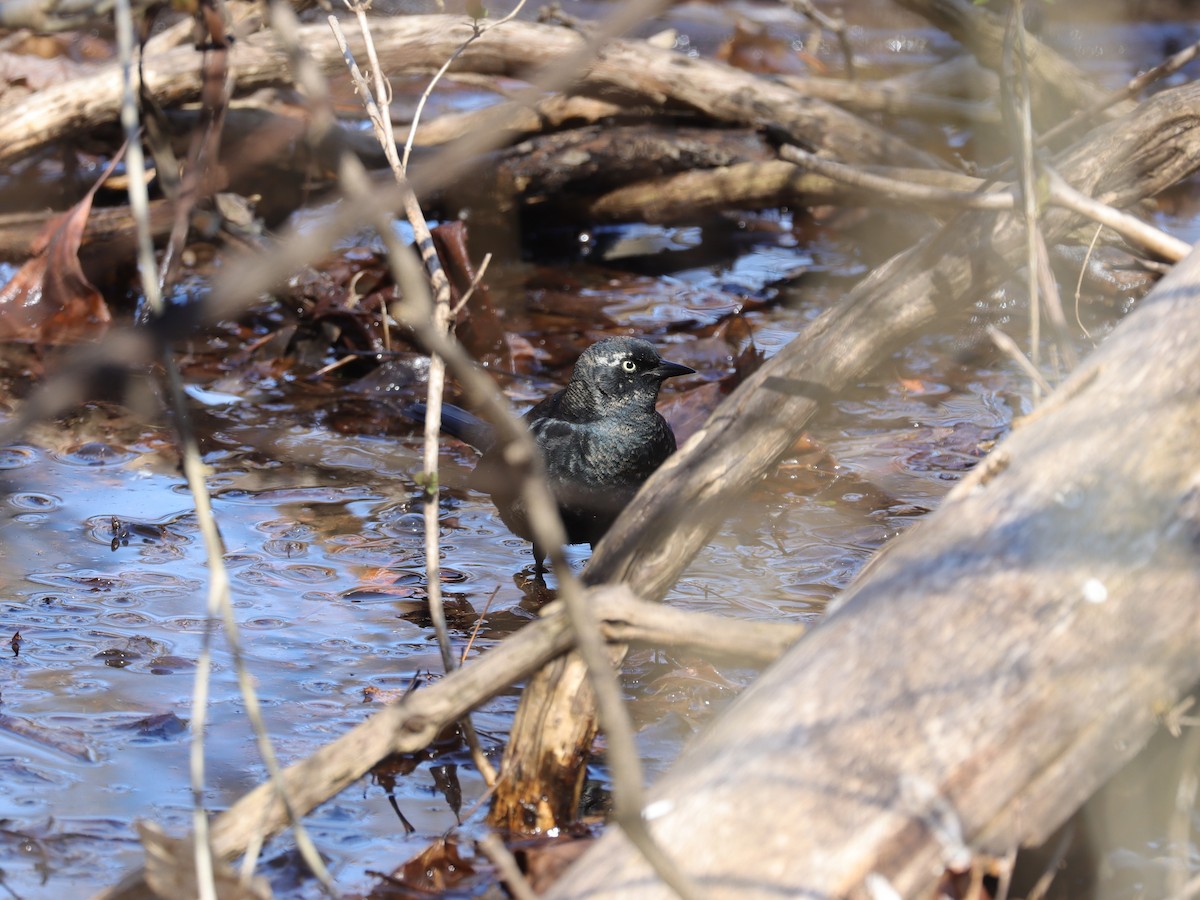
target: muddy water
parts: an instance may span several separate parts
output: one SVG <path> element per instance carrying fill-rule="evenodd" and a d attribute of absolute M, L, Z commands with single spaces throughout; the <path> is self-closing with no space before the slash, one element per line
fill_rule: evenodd
<path fill-rule="evenodd" d="M 0 881 L 19 897 L 76 896 L 113 881 L 142 859 L 131 822 L 147 818 L 180 835 L 191 813 L 188 763 L 193 675 L 206 638 L 207 559 L 168 428 L 113 406 L 93 405 L 62 423 L 38 426 L 0 454 L 0 578 L 4 634 L 23 638 L 0 667 Z M 363 434 L 349 423 L 370 400 L 344 398 L 340 384 L 221 368 L 231 337 L 225 333 L 190 348 L 184 362 L 247 659 L 280 760 L 298 760 L 370 714 L 364 688 L 403 689 L 441 670 L 427 616 L 418 488 L 419 446 L 410 431 L 391 417 L 387 435 Z M 976 321 L 945 322 L 890 359 L 814 421 L 811 434 L 822 450 L 793 460 L 742 505 L 670 593 L 672 604 L 741 618 L 815 620 L 876 550 L 931 508 L 1030 405 L 1029 386 L 1016 367 L 980 338 L 979 323 L 996 322 L 1019 338 L 1025 332 L 1020 301 L 998 295 L 982 305 Z M 561 264 L 595 311 L 648 334 L 701 373 L 695 381 L 670 386 L 677 398 L 727 373 L 733 361 L 713 338 L 713 327 L 755 297 L 757 310 L 744 316 L 757 346 L 770 355 L 798 333 L 870 265 L 870 254 L 786 213 L 746 220 L 733 255 L 726 240 L 710 256 L 722 261 L 636 276 L 630 254 L 684 249 L 693 261 L 709 250 L 700 232 L 631 227 L 580 240 L 580 258 Z M 462 748 L 450 740 L 412 762 L 406 775 L 365 779 L 308 817 L 309 827 L 343 892 L 366 891 L 376 882 L 370 872 L 389 870 L 465 819 L 468 831 L 484 788 Z M 482 617 L 470 654 L 480 653 L 535 614 L 536 604 L 521 588 L 531 558 L 527 544 L 509 535 L 485 498 L 458 489 L 472 463 L 470 452 L 452 445 L 443 452 L 442 559 L 452 632 L 460 650 Z M 755 674 L 659 650 L 635 654 L 624 681 L 651 777 L 670 764 L 682 743 Z M 221 628 L 211 634 L 215 664 L 209 705 L 207 807 L 218 811 L 264 778 Z M 317 894 L 284 839 L 267 846 L 263 870 L 285 897 Z M 517 698 L 514 690 L 487 705 L 474 719 L 489 751 L 499 756 Z M 1092 335 L 1103 335 L 1121 308 L 1109 302 L 1083 312 Z M 1197 226 L 1183 211 L 1163 217 L 1165 226 L 1190 239 Z M 522 399 L 548 388 L 563 372 L 546 372 L 538 382 L 513 388 Z M 586 548 L 572 549 L 576 566 L 587 560 Z M 1126 54 L 1109 72 L 1128 69 Z"/>

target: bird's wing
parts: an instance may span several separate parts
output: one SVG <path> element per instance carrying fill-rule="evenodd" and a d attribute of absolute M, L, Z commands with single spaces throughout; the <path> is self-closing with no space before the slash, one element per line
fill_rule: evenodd
<path fill-rule="evenodd" d="M 471 446 L 481 453 L 485 453 L 495 444 L 495 432 L 493 426 L 469 412 L 451 404 L 443 404 L 441 416 L 441 430 Z M 405 407 L 403 413 L 416 421 L 421 422 L 425 420 L 427 406 L 423 403 L 414 403 Z"/>

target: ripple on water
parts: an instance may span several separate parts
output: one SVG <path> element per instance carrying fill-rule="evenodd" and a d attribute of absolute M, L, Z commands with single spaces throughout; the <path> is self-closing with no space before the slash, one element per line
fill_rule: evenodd
<path fill-rule="evenodd" d="M 215 495 L 215 499 L 242 504 L 257 504 L 272 508 L 287 504 L 303 503 L 308 504 L 339 504 L 353 501 L 378 499 L 377 493 L 369 488 L 360 486 L 319 486 L 321 487 L 277 488 L 254 491 L 242 489 L 234 489 L 223 491 Z"/>
<path fill-rule="evenodd" d="M 33 448 L 19 445 L 0 448 L 0 470 L 10 470 L 23 468 L 32 465 L 40 459 L 40 453 Z"/>
<path fill-rule="evenodd" d="M 52 511 L 58 508 L 62 502 L 60 498 L 51 494 L 24 491 L 14 493 L 8 496 L 7 501 L 10 505 L 18 509 L 33 512 L 39 512 L 43 513 Z M 5 468 L 1 464 L 0 468 Z"/>
<path fill-rule="evenodd" d="M 329 541 L 328 555 L 337 560 L 349 563 L 359 563 L 378 566 L 396 566 L 410 562 L 420 556 L 421 550 L 413 546 L 411 541 L 402 541 L 390 538 L 366 538 L 361 535 L 338 535 Z"/>
<path fill-rule="evenodd" d="M 115 574 L 100 574 L 88 568 L 67 572 L 35 573 L 27 576 L 29 581 L 61 589 L 58 593 L 37 595 L 43 605 L 55 605 L 63 609 L 93 610 L 94 606 L 78 604 L 81 596 L 100 598 L 105 607 L 117 606 L 131 608 L 165 600 L 194 597 L 200 594 L 204 585 L 203 581 L 168 572 L 137 569 Z"/>
<path fill-rule="evenodd" d="M 291 539 L 273 539 L 266 541 L 263 545 L 263 551 L 272 556 L 283 559 L 291 559 L 303 556 L 307 554 L 309 547 L 307 542 Z"/>
<path fill-rule="evenodd" d="M 98 441 L 91 441 L 76 446 L 64 451 L 56 451 L 51 454 L 57 460 L 71 465 L 93 467 L 120 465 L 134 458 L 138 455 L 127 448 Z"/>
<path fill-rule="evenodd" d="M 311 585 L 334 582 L 338 577 L 337 571 L 331 568 L 309 564 L 283 565 L 264 561 L 237 573 L 236 578 L 245 583 L 262 587 L 289 587 L 297 584 Z"/>
<path fill-rule="evenodd" d="M 319 532 L 310 524 L 296 521 L 292 519 L 268 519 L 257 523 L 253 526 L 255 531 L 272 535 L 274 538 L 282 540 L 309 541 L 316 537 Z"/>
<path fill-rule="evenodd" d="M 410 511 L 383 523 L 383 531 L 394 536 L 406 538 L 423 537 L 424 533 L 424 518 L 422 514 Z"/>
<path fill-rule="evenodd" d="M 183 672 L 189 673 L 195 669 L 196 665 L 195 660 L 173 655 L 161 655 L 150 660 L 148 670 L 151 674 L 160 675 L 168 675 Z"/>
<path fill-rule="evenodd" d="M 85 530 L 89 540 L 110 547 L 114 552 L 123 547 L 135 546 L 144 560 L 158 563 L 175 561 L 184 557 L 184 548 L 192 543 L 196 529 L 192 512 L 174 514 L 158 520 L 141 520 L 107 514 L 88 517 L 85 521 Z"/>

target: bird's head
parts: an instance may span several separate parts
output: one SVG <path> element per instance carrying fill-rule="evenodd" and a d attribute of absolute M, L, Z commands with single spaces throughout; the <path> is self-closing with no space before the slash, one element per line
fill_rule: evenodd
<path fill-rule="evenodd" d="M 567 390 L 567 401 L 579 411 L 589 411 L 600 417 L 624 409 L 653 409 L 660 386 L 665 378 L 694 373 L 692 368 L 663 360 L 652 345 L 644 340 L 626 337 L 604 339 L 592 345 L 579 357 Z"/>

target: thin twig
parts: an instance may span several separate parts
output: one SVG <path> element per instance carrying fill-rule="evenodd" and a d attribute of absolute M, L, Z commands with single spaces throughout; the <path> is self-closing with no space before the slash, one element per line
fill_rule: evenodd
<path fill-rule="evenodd" d="M 455 668 L 454 654 L 447 625 L 441 588 L 439 514 L 438 455 L 442 397 L 445 373 L 444 363 L 437 354 L 431 353 L 424 435 L 423 473 L 426 576 L 426 588 L 430 612 L 445 671 L 450 672 Z M 433 329 L 447 331 L 451 319 L 449 282 L 438 260 L 424 215 L 410 187 L 397 153 L 390 117 L 384 114 L 381 95 L 373 94 L 355 61 L 337 19 L 329 15 L 328 20 L 397 183 L 404 189 L 405 210 L 429 277 L 434 287 L 434 300 L 431 311 Z M 496 774 L 481 746 L 475 728 L 468 717 L 459 724 L 477 768 L 488 784 L 494 783 Z M 362 10 L 358 7 L 360 27 L 371 58 L 375 55 L 368 22 Z M 376 61 L 376 82 L 383 80 Z M 391 232 L 391 224 L 389 220 L 384 230 Z M 349 159 L 343 158 L 343 170 Z"/>
<path fill-rule="evenodd" d="M 1017 131 L 1012 137 L 1016 150 L 1025 234 L 1025 256 L 1028 296 L 1030 362 L 1034 369 L 1038 369 L 1040 354 L 1040 331 L 1041 317 L 1037 259 L 1038 233 L 1038 204 L 1035 189 L 1035 163 L 1033 151 L 1032 102 L 1028 58 L 1026 54 L 1025 35 L 1022 0 L 1014 0 L 1009 11 L 1008 33 L 1005 38 L 1005 58 L 1009 77 L 1001 80 L 1008 85 Z M 1034 405 L 1039 404 L 1043 380 L 1034 379 L 1031 399 Z"/>
<path fill-rule="evenodd" d="M 450 67 L 474 41 L 493 28 L 505 24 L 517 16 L 527 1 L 520 0 L 513 10 L 505 16 L 486 26 L 482 25 L 479 20 L 473 20 L 473 34 L 454 51 L 433 76 L 420 97 L 410 123 L 405 143 L 401 167 L 406 172 L 419 123 L 426 104 L 438 82 L 442 79 Z"/>
<path fill-rule="evenodd" d="M 456 319 L 458 315 L 466 306 L 477 287 L 482 281 L 493 257 L 491 253 L 487 253 L 483 258 L 476 273 L 467 289 L 463 294 L 460 299 L 451 312 L 451 317 L 452 321 Z"/>
<path fill-rule="evenodd" d="M 780 158 L 821 175 L 872 194 L 882 194 L 892 199 L 932 205 L 949 205 L 965 209 L 989 210 L 1005 210 L 1014 208 L 1012 195 L 1005 192 L 983 192 L 959 190 L 905 182 L 868 172 L 818 156 L 795 145 L 787 144 L 780 148 Z"/>
<path fill-rule="evenodd" d="M 1076 323 L 1083 335 L 1091 341 L 1092 336 L 1081 320 L 1080 313 L 1080 307 L 1082 287 L 1090 260 L 1104 226 L 1099 224 L 1094 234 L 1081 265 L 1074 296 L 1074 310 Z"/>
<path fill-rule="evenodd" d="M 149 202 L 145 176 L 145 162 L 133 75 L 134 29 L 130 0 L 117 0 L 115 7 L 115 28 L 123 75 L 121 118 L 127 144 L 126 165 L 130 175 L 127 188 L 132 214 L 137 227 L 137 253 L 139 274 L 146 303 L 154 315 L 160 315 L 163 307 L 149 219 Z M 192 799 L 193 857 L 196 887 L 200 900 L 215 900 L 216 892 L 207 815 L 204 805 L 204 733 L 211 666 L 211 640 L 220 590 L 227 587 L 221 553 L 208 546 L 208 533 L 201 524 L 211 562 L 215 556 L 215 565 L 210 567 L 208 606 L 202 647 L 193 684 L 192 729 L 189 757 L 189 765 Z M 190 446 L 184 439 L 184 463 L 187 472 Z M 164 359 L 170 361 L 170 354 L 164 351 Z"/>
<path fill-rule="evenodd" d="M 1072 342 L 1063 308 L 1058 284 L 1052 269 L 1049 250 L 1046 244 L 1042 231 L 1039 227 L 1035 230 L 1037 259 L 1037 275 L 1047 317 L 1055 333 L 1055 345 L 1062 354 L 1062 360 L 1067 370 L 1072 370 L 1078 365 L 1078 356 Z"/>
<path fill-rule="evenodd" d="M 1016 846 L 1007 851 L 1002 859 L 997 888 L 994 896 L 996 900 L 1008 900 L 1011 886 L 1017 851 Z"/>
<path fill-rule="evenodd" d="M 477 617 L 475 624 L 467 641 L 463 648 L 459 661 L 459 666 L 464 665 L 475 641 L 484 619 L 500 589 L 499 584 L 490 595 L 485 603 L 484 607 Z"/>
<path fill-rule="evenodd" d="M 927 205 L 946 205 L 975 210 L 1011 210 L 1016 205 L 1011 190 L 996 190 L 987 192 L 951 189 L 902 181 L 826 159 L 793 145 L 784 145 L 779 150 L 781 158 L 823 176 L 878 197 L 882 195 L 894 200 Z M 1190 251 L 1191 246 L 1134 216 L 1082 194 L 1049 168 L 1045 166 L 1047 201 L 1109 227 L 1130 242 L 1175 263 Z M 965 184 L 977 184 L 981 190 L 989 185 L 986 180 L 957 176 Z"/>
<path fill-rule="evenodd" d="M 1013 338 L 993 325 L 988 325 L 987 333 L 997 347 L 1011 357 L 1037 386 L 1041 390 L 1048 394 L 1053 392 L 1053 388 L 1034 364 L 1022 352 Z"/>
<path fill-rule="evenodd" d="M 1075 834 L 1075 824 L 1068 824 L 1063 830 L 1056 844 L 1054 849 L 1041 874 L 1026 896 L 1026 900 L 1043 900 L 1051 885 L 1058 870 L 1073 842 Z"/>
<path fill-rule="evenodd" d="M 1160 230 L 1133 216 L 1115 209 L 1083 194 L 1074 188 L 1052 169 L 1045 167 L 1044 171 L 1049 181 L 1051 199 L 1054 203 L 1111 228 L 1133 243 L 1139 245 L 1171 262 L 1178 262 L 1191 252 L 1191 245 Z"/>
<path fill-rule="evenodd" d="M 355 2 L 344 0 L 346 6 L 355 13 L 365 44 L 371 71 L 375 82 L 374 96 L 383 111 L 388 111 L 382 121 L 384 136 L 380 137 L 381 143 L 386 140 L 385 149 L 391 147 L 394 155 L 395 143 L 390 114 L 390 105 L 392 96 L 390 83 L 385 76 L 378 57 L 367 19 L 366 12 L 370 2 Z M 380 301 L 383 343 L 386 352 L 391 352 L 391 341 L 390 314 L 387 308 L 387 303 Z"/>

